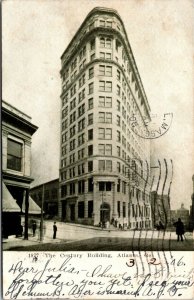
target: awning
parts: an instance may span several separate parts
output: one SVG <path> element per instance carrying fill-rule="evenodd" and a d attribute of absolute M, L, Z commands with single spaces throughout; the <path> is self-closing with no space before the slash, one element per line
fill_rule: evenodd
<path fill-rule="evenodd" d="M 29 209 L 28 213 L 31 214 L 41 214 L 41 209 L 29 195 Z M 22 210 L 23 213 L 25 213 L 25 201 L 23 201 Z"/>
<path fill-rule="evenodd" d="M 2 182 L 3 186 L 3 202 L 2 200 L 3 204 L 3 212 L 21 212 L 21 210 L 17 203 L 16 204 L 16 200 L 14 199 L 4 183 L 5 182 Z"/>

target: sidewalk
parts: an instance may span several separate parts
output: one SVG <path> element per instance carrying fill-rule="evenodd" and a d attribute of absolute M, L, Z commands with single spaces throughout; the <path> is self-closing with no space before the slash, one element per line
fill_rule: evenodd
<path fill-rule="evenodd" d="M 24 237 L 19 237 L 11 236 L 10 235 L 8 239 L 3 239 L 2 242 L 2 249 L 4 250 L 8 250 L 12 248 L 20 247 L 24 247 L 33 245 L 51 243 L 59 243 L 63 242 L 64 243 L 65 241 L 66 240 L 57 238 L 55 239 L 47 237 L 47 236 L 43 238 L 43 241 L 40 241 L 40 238 L 37 236 L 33 237 L 30 233 L 27 241 Z M 67 240 L 67 242 L 68 242 L 72 240 Z"/>

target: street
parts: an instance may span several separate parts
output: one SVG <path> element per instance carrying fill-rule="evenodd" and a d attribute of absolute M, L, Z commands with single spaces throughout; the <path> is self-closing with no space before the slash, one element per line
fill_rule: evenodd
<path fill-rule="evenodd" d="M 185 235 L 185 240 L 182 242 L 177 242 L 175 232 L 150 230 L 146 231 L 128 230 L 124 231 L 113 228 L 109 230 L 96 227 L 59 222 L 56 223 L 57 227 L 57 238 L 53 240 L 53 221 L 48 220 L 44 222 L 44 237 L 42 242 L 40 242 L 40 233 L 37 227 L 35 238 L 32 235 L 31 229 L 29 229 L 29 238 L 26 242 L 22 237 L 18 239 L 14 238 L 4 241 L 3 246 L 4 250 L 35 251 L 90 251 L 94 250 L 113 251 L 124 251 L 128 250 L 133 251 L 139 250 L 156 251 L 169 250 L 186 251 L 190 251 L 194 249 L 193 244 L 193 237 L 191 232 L 187 232 Z"/>

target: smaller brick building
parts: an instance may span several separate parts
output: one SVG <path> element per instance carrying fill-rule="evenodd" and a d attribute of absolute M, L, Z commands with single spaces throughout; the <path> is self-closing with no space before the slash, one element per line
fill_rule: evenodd
<path fill-rule="evenodd" d="M 58 215 L 58 211 L 59 191 L 59 179 L 55 179 L 55 180 L 50 181 L 34 187 L 30 189 L 30 195 L 35 202 L 41 207 L 42 199 L 43 201 L 43 208 L 45 215 L 52 218 L 53 217 Z M 44 198 L 43 195 L 43 189 L 44 191 Z"/>

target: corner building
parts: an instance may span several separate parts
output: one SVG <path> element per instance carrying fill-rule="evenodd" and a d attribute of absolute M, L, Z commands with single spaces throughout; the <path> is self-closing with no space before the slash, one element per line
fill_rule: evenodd
<path fill-rule="evenodd" d="M 131 228 L 151 228 L 150 187 L 150 149 L 149 140 L 140 137 L 132 131 L 131 122 L 134 113 L 137 120 L 150 117 L 150 109 L 131 49 L 123 23 L 116 10 L 104 8 L 94 8 L 88 15 L 64 52 L 61 58 L 61 73 L 62 83 L 61 106 L 61 143 L 60 166 L 60 198 L 59 215 L 63 221 L 97 225 L 101 222 L 116 220 L 116 224 Z"/>

